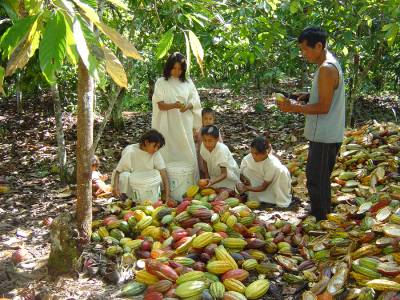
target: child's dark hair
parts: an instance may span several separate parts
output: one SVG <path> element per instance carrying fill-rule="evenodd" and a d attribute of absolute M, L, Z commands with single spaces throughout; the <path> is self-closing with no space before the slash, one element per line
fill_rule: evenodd
<path fill-rule="evenodd" d="M 159 145 L 159 148 L 162 148 L 165 144 L 165 140 L 162 134 L 156 130 L 153 129 L 148 131 L 140 137 L 140 145 L 144 146 L 146 141 L 149 143 L 155 143 Z"/>
<path fill-rule="evenodd" d="M 301 42 L 306 41 L 308 46 L 312 48 L 315 48 L 315 46 L 319 41 L 325 49 L 327 37 L 327 32 L 323 29 L 319 27 L 311 26 L 313 27 L 308 27 L 302 31 L 298 38 L 298 43 L 303 43 Z"/>
<path fill-rule="evenodd" d="M 98 157 L 95 155 L 94 155 L 91 160 L 91 164 L 93 168 L 93 166 L 98 167 L 100 165 L 100 161 Z"/>
<path fill-rule="evenodd" d="M 202 115 L 202 117 L 207 114 L 213 114 L 211 115 L 215 116 L 215 111 L 213 109 L 209 108 L 204 108 L 201 113 Z"/>
<path fill-rule="evenodd" d="M 169 56 L 164 67 L 163 75 L 166 80 L 168 80 L 171 76 L 171 71 L 176 63 L 180 63 L 182 72 L 179 78 L 182 82 L 186 82 L 186 72 L 187 66 L 186 59 L 184 55 L 178 52 L 175 52 Z"/>
<path fill-rule="evenodd" d="M 202 136 L 207 135 L 209 135 L 213 137 L 218 139 L 220 135 L 219 130 L 215 125 L 210 125 L 203 127 L 201 130 L 201 134 Z"/>
<path fill-rule="evenodd" d="M 259 136 L 253 140 L 250 146 L 258 152 L 256 153 L 264 153 L 268 152 L 271 148 L 271 146 L 270 142 L 267 138 L 263 136 Z"/>

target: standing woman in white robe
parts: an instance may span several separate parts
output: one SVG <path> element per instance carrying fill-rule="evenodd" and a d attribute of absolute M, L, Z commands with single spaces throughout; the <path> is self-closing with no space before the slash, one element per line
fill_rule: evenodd
<path fill-rule="evenodd" d="M 192 81 L 186 77 L 186 58 L 180 53 L 177 52 L 170 55 L 166 63 L 163 76 L 157 80 L 152 100 L 153 107 L 152 118 L 152 127 L 162 133 L 165 138 L 166 144 L 160 151 L 161 154 L 166 164 L 178 161 L 185 161 L 193 164 L 196 180 L 198 177 L 198 171 L 196 151 L 193 135 L 194 131 L 201 127 L 201 106 L 198 93 Z"/>
<path fill-rule="evenodd" d="M 244 157 L 241 163 L 240 169 L 241 173 L 240 177 L 243 183 L 238 183 L 237 188 L 240 193 L 248 192 L 249 199 L 254 199 L 264 203 L 276 204 L 279 207 L 288 207 L 290 204 L 292 199 L 291 192 L 291 178 L 290 173 L 286 167 L 280 162 L 278 158 L 271 153 L 272 148 L 270 142 L 264 137 L 258 137 L 252 141 L 250 148 L 251 153 Z"/>

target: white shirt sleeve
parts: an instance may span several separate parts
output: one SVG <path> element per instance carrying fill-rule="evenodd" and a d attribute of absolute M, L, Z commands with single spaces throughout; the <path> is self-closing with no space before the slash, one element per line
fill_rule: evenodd
<path fill-rule="evenodd" d="M 154 91 L 152 99 L 154 105 L 161 101 L 165 100 L 164 99 L 165 90 L 163 82 L 163 78 L 159 78 L 156 82 L 154 87 Z"/>
<path fill-rule="evenodd" d="M 192 112 L 193 114 L 193 126 L 196 130 L 197 129 L 201 128 L 202 124 L 202 120 L 201 113 L 202 109 L 199 95 L 197 90 L 193 82 L 189 79 L 190 89 L 189 93 L 188 104 L 191 103 L 193 106 Z"/>
<path fill-rule="evenodd" d="M 161 152 L 156 152 L 154 155 L 154 168 L 158 170 L 162 170 L 166 168 L 165 162 L 164 161 L 160 153 Z"/>
<path fill-rule="evenodd" d="M 248 156 L 246 156 L 242 159 L 240 167 L 240 173 L 244 173 L 242 172 L 247 168 L 248 164 Z"/>
<path fill-rule="evenodd" d="M 229 154 L 231 154 L 227 152 L 229 151 L 227 148 L 219 147 L 217 152 L 215 153 L 215 157 L 214 162 L 217 167 L 222 167 L 229 168 Z"/>
<path fill-rule="evenodd" d="M 276 176 L 276 172 L 279 171 L 273 166 L 272 162 L 271 164 L 266 161 L 269 159 L 267 159 L 264 164 L 263 169 L 264 174 L 263 175 L 263 179 L 267 182 L 272 182 L 275 176 Z"/>

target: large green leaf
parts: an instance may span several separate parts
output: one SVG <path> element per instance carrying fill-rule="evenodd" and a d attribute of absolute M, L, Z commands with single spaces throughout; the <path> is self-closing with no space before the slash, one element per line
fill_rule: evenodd
<path fill-rule="evenodd" d="M 5 76 L 9 76 L 13 74 L 18 68 L 22 69 L 33 55 L 37 49 L 39 45 L 40 34 L 42 18 L 41 14 L 33 23 L 24 36 L 13 50 L 7 63 L 7 66 L 5 72 Z"/>
<path fill-rule="evenodd" d="M 78 61 L 79 57 L 77 50 L 77 46 L 75 40 L 72 30 L 72 21 L 69 16 L 70 15 L 65 15 L 63 12 L 64 21 L 65 19 L 66 29 L 66 54 L 68 59 L 71 64 L 76 65 Z"/>
<path fill-rule="evenodd" d="M 91 55 L 91 50 L 96 49 L 93 44 L 95 39 L 93 34 L 91 30 L 83 19 L 79 16 L 77 16 L 74 21 L 73 26 L 73 32 L 75 41 L 77 46 L 77 50 L 82 61 L 88 70 L 90 74 L 96 76 L 97 68 L 99 63 L 94 55 Z"/>
<path fill-rule="evenodd" d="M 388 27 L 386 32 L 385 36 L 387 40 L 389 47 L 392 47 L 393 45 L 399 30 L 399 27 L 397 23 L 392 23 L 390 27 Z"/>
<path fill-rule="evenodd" d="M 26 33 L 27 33 L 29 29 L 38 17 L 36 14 L 35 16 L 27 17 L 16 21 L 14 25 L 7 30 L 3 35 L 0 40 L 0 48 L 3 53 L 3 59 L 9 60 L 11 54 L 15 48 L 20 42 L 22 38 L 26 37 Z"/>
<path fill-rule="evenodd" d="M 74 18 L 73 27 L 73 33 L 75 41 L 77 46 L 77 50 L 82 61 L 88 70 L 92 68 L 90 68 L 89 55 L 90 55 L 88 46 L 83 33 L 80 20 L 78 16 Z"/>
<path fill-rule="evenodd" d="M 141 56 L 133 45 L 124 37 L 114 29 L 101 22 L 96 12 L 89 6 L 85 4 L 79 0 L 74 0 L 74 4 L 75 2 L 83 12 L 86 17 L 95 24 L 96 27 L 100 29 L 105 35 L 121 49 L 125 56 L 131 57 L 139 60 L 143 60 Z"/>
<path fill-rule="evenodd" d="M 156 51 L 156 55 L 157 59 L 160 59 L 164 57 L 168 52 L 172 45 L 174 37 L 173 28 L 171 28 L 171 29 L 164 33 L 159 43 Z"/>
<path fill-rule="evenodd" d="M 204 55 L 204 51 L 200 42 L 196 35 L 190 30 L 188 31 L 188 35 L 190 43 L 191 48 L 194 55 L 202 73 L 204 75 L 203 65 Z"/>
<path fill-rule="evenodd" d="M 105 57 L 105 64 L 107 73 L 111 76 L 115 83 L 122 87 L 127 88 L 128 84 L 127 77 L 123 67 L 121 63 L 111 50 L 106 47 L 102 47 Z"/>
<path fill-rule="evenodd" d="M 45 77 L 50 84 L 54 84 L 56 81 L 56 73 L 61 67 L 66 54 L 66 23 L 63 14 L 58 11 L 54 14 L 53 14 L 47 24 L 42 40 L 40 44 L 39 53 L 39 58 L 40 66 Z"/>
<path fill-rule="evenodd" d="M 191 62 L 191 61 L 190 42 L 188 36 L 188 35 L 184 30 L 183 32 L 185 40 L 186 52 L 187 66 L 187 70 L 186 74 L 188 78 L 190 76 Z"/>

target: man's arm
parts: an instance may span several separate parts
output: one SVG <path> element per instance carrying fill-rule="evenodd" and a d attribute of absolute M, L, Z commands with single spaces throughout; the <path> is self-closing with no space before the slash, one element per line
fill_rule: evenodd
<path fill-rule="evenodd" d="M 114 180 L 114 184 L 112 188 L 112 191 L 115 196 L 119 196 L 120 195 L 119 182 L 119 176 L 120 172 L 116 171 L 115 174 Z"/>
<path fill-rule="evenodd" d="M 332 102 L 333 94 L 338 85 L 339 75 L 337 69 L 333 66 L 329 64 L 325 64 L 320 67 L 318 85 L 319 101 L 314 104 L 308 104 L 302 105 L 295 102 L 289 101 L 283 101 L 278 103 L 279 108 L 284 112 L 289 112 L 306 114 L 310 115 L 319 114 L 326 114 L 329 112 L 330 108 Z"/>
<path fill-rule="evenodd" d="M 227 168 L 225 167 L 220 167 L 221 173 L 220 175 L 216 177 L 212 180 L 210 179 L 208 184 L 207 187 L 209 187 L 216 183 L 220 182 L 227 178 Z"/>
<path fill-rule="evenodd" d="M 161 171 L 160 169 L 160 173 L 162 180 L 163 186 L 165 194 L 165 200 L 167 201 L 170 197 L 170 193 L 169 182 L 166 169 L 162 169 Z"/>

